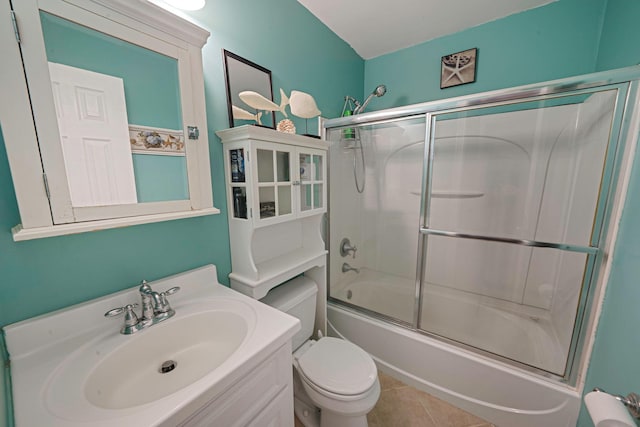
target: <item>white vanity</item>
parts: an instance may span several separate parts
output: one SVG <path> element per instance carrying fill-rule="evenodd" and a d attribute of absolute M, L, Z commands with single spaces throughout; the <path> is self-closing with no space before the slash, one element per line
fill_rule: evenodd
<path fill-rule="evenodd" d="M 140 293 L 137 287 L 8 326 L 4 328 L 11 364 L 14 410 L 16 426 L 133 426 L 293 426 L 293 397 L 291 361 L 291 338 L 300 328 L 298 320 L 219 284 L 215 266 L 210 265 L 149 283 L 159 293 L 178 286 L 181 290 L 168 298 L 176 314 L 171 318 L 129 335 L 121 334 L 122 318 L 105 318 L 104 313 L 114 308 L 140 302 Z"/>

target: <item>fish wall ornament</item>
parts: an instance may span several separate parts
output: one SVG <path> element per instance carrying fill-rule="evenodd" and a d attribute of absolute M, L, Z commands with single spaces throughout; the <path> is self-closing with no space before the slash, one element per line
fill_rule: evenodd
<path fill-rule="evenodd" d="M 257 125 L 262 125 L 261 120 L 262 112 L 258 112 L 257 114 L 253 114 L 239 107 L 232 105 L 233 118 L 237 120 L 251 120 L 256 121 Z"/>
<path fill-rule="evenodd" d="M 289 98 L 285 95 L 284 91 L 280 88 L 281 99 L 280 106 L 258 93 L 253 91 L 241 91 L 238 95 L 241 100 L 249 106 L 257 110 L 268 111 L 279 111 L 286 117 L 288 117 L 284 109 L 289 102 Z"/>
<path fill-rule="evenodd" d="M 312 118 L 320 115 L 321 113 L 313 97 L 309 94 L 304 92 L 293 90 L 291 92 L 289 101 L 291 112 L 295 116 L 306 119 Z"/>

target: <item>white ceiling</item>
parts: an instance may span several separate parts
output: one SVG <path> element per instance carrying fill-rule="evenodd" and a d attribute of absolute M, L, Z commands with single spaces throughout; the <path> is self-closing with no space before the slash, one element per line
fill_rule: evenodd
<path fill-rule="evenodd" d="M 488 22 L 513 14 L 547 4 L 558 0 L 377 0 L 297 0 L 303 5 L 330 29 L 349 44 L 363 59 L 369 59 Z"/>

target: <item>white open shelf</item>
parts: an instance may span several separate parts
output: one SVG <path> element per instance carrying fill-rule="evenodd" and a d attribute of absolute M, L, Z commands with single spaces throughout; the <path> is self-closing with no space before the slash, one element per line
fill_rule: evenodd
<path fill-rule="evenodd" d="M 319 250 L 302 248 L 255 265 L 260 275 L 258 280 L 254 280 L 232 272 L 229 276 L 232 288 L 244 294 L 257 299 L 263 298 L 270 289 L 314 267 L 322 267 L 326 265 L 326 250 Z"/>

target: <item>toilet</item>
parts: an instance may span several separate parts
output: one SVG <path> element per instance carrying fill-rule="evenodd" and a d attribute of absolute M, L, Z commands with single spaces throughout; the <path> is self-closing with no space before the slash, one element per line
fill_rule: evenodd
<path fill-rule="evenodd" d="M 300 319 L 302 328 L 293 338 L 294 400 L 294 409 L 297 416 L 306 427 L 368 427 L 366 415 L 375 406 L 380 394 L 380 387 L 376 367 L 371 357 L 363 350 L 351 342 L 331 337 L 323 337 L 316 341 L 311 339 L 315 317 L 317 286 L 308 277 L 300 276 L 272 290 L 260 301 Z"/>

